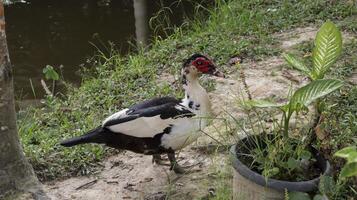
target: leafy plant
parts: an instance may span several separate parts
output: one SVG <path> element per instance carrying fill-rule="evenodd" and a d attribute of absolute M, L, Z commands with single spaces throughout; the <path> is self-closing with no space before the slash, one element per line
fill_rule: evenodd
<path fill-rule="evenodd" d="M 285 136 L 288 136 L 288 125 L 291 117 L 294 112 L 298 112 L 303 109 L 307 109 L 307 106 L 315 100 L 337 89 L 344 84 L 338 80 L 317 80 L 323 78 L 325 74 L 336 60 L 341 53 L 342 47 L 342 38 L 341 33 L 333 23 L 328 21 L 322 25 L 317 34 L 315 40 L 315 46 L 313 50 L 313 64 L 312 68 L 307 67 L 303 62 L 291 54 L 283 53 L 283 56 L 289 65 L 290 65 L 294 68 L 299 70 L 310 77 L 313 82 L 301 88 L 294 93 L 287 104 L 278 104 L 262 100 L 251 102 L 251 105 L 257 107 L 279 107 L 283 112 L 284 129 L 283 130 Z"/>
<path fill-rule="evenodd" d="M 308 140 L 300 139 L 305 137 L 304 133 L 310 134 L 312 128 L 306 127 L 305 133 L 302 128 L 295 136 L 291 133 L 290 122 L 293 115 L 297 116 L 302 112 L 308 112 L 308 106 L 323 97 L 337 90 L 344 85 L 343 81 L 335 79 L 323 79 L 326 73 L 332 65 L 337 59 L 341 52 L 342 46 L 342 39 L 341 34 L 332 22 L 326 22 L 320 29 L 316 36 L 313 57 L 313 67 L 308 67 L 301 61 L 291 54 L 284 54 L 283 56 L 290 65 L 308 75 L 312 81 L 306 85 L 292 92 L 289 92 L 288 99 L 285 103 L 276 103 L 272 101 L 264 100 L 248 100 L 243 103 L 252 108 L 278 108 L 281 113 L 281 118 L 280 122 L 274 122 L 271 131 L 275 136 L 273 143 L 269 137 L 263 137 L 263 145 L 256 145 L 251 151 L 253 160 L 252 165 L 265 176 L 279 178 L 285 180 L 292 178 L 295 180 L 301 180 L 312 176 L 311 175 L 303 173 L 312 166 L 312 163 L 316 161 L 310 152 L 305 149 L 310 147 Z M 304 194 L 293 194 L 288 196 L 292 199 L 294 195 L 309 197 Z M 266 130 L 259 128 L 264 132 Z M 317 172 L 314 176 L 318 176 Z M 271 113 L 270 116 L 275 115 Z M 326 194 L 321 192 L 324 196 Z"/>
<path fill-rule="evenodd" d="M 52 80 L 52 92 L 49 92 L 49 91 L 44 81 L 41 81 L 45 90 L 46 90 L 46 92 L 52 96 L 53 95 L 55 90 L 56 82 L 57 81 L 59 80 L 59 75 L 51 65 L 46 65 L 45 69 L 44 67 L 43 70 L 43 74 L 44 74 L 46 79 L 48 80 Z"/>
<path fill-rule="evenodd" d="M 49 80 L 55 80 L 55 81 L 59 80 L 59 76 L 57 72 L 56 72 L 52 66 L 48 65 L 46 65 L 46 66 L 43 70 L 43 72 L 45 76 L 46 79 Z"/>
<path fill-rule="evenodd" d="M 331 79 L 323 79 L 321 80 L 317 80 L 310 83 L 296 90 L 288 102 L 284 104 L 278 104 L 273 102 L 258 100 L 259 101 L 254 100 L 248 101 L 248 104 L 254 107 L 264 108 L 267 107 L 276 107 L 280 109 L 283 113 L 282 117 L 283 121 L 283 135 L 288 138 L 289 126 L 289 122 L 293 114 L 305 109 L 306 110 L 308 105 L 319 98 L 324 96 L 334 91 L 343 86 L 343 82 L 339 80 Z"/>
<path fill-rule="evenodd" d="M 293 54 L 285 53 L 283 55 L 284 59 L 286 60 L 289 65 L 305 74 L 305 75 L 309 76 L 311 80 L 315 80 L 324 78 L 325 74 L 336 61 L 340 55 L 342 51 L 342 37 L 341 33 L 335 25 L 330 21 L 326 21 L 319 30 L 316 36 L 315 41 L 315 45 L 313 50 L 312 59 L 313 63 L 312 67 L 308 67 L 300 60 L 296 58 Z"/>
<path fill-rule="evenodd" d="M 344 158 L 347 160 L 346 164 L 345 164 L 340 173 L 340 176 L 342 179 L 354 176 L 357 176 L 357 147 L 355 146 L 349 146 L 351 147 L 346 147 L 338 151 L 334 154 L 334 156 Z"/>

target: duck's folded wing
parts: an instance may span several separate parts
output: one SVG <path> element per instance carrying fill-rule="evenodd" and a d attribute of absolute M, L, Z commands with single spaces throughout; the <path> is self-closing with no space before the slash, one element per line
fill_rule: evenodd
<path fill-rule="evenodd" d="M 177 99 L 173 97 L 167 97 L 169 96 L 164 97 L 159 97 L 144 101 L 133 106 L 128 109 L 133 111 L 141 109 L 143 109 L 147 108 L 161 105 L 169 103 L 179 103 L 181 102 Z"/>
<path fill-rule="evenodd" d="M 139 137 L 153 137 L 158 134 L 165 132 L 165 130 L 173 125 L 176 125 L 185 120 L 194 116 L 194 114 L 183 106 L 173 102 L 169 102 L 163 104 L 134 110 L 130 109 L 125 109 L 109 117 L 103 122 L 103 126 L 114 132 L 120 133 L 132 136 Z"/>
<path fill-rule="evenodd" d="M 110 126 L 114 124 L 118 124 L 138 118 L 135 116 L 131 113 L 135 112 L 138 113 L 136 111 L 158 106 L 165 104 L 172 103 L 176 103 L 177 105 L 180 101 L 173 97 L 158 97 L 153 99 L 144 101 L 115 113 L 104 120 L 102 124 L 104 128 L 104 126 Z M 127 116 L 130 114 L 132 116 Z"/>

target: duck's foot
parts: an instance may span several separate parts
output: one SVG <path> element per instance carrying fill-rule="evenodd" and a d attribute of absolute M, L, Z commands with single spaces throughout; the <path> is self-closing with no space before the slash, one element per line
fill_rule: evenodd
<path fill-rule="evenodd" d="M 170 164 L 165 160 L 167 159 L 163 159 L 160 154 L 153 154 L 152 163 L 155 164 L 159 165 L 170 166 Z"/>
<path fill-rule="evenodd" d="M 153 154 L 152 163 L 155 164 L 162 165 L 163 163 L 163 159 L 162 159 L 160 154 Z"/>
<path fill-rule="evenodd" d="M 168 158 L 170 162 L 170 170 L 172 170 L 177 174 L 181 174 L 185 173 L 185 171 L 182 167 L 181 168 L 178 164 L 175 157 L 175 153 L 168 153 L 167 156 L 168 154 Z"/>
<path fill-rule="evenodd" d="M 170 167 L 170 170 L 172 170 L 177 174 L 182 174 L 186 173 L 186 169 L 185 171 L 181 166 L 176 163 L 175 165 Z"/>

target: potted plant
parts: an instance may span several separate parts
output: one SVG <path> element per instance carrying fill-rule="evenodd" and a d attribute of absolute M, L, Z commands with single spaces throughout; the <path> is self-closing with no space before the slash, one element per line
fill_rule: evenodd
<path fill-rule="evenodd" d="M 314 147 L 309 139 L 313 134 L 313 127 L 307 127 L 302 124 L 297 128 L 290 128 L 292 118 L 299 119 L 300 113 L 305 112 L 309 112 L 308 106 L 319 99 L 338 89 L 343 85 L 343 81 L 332 79 L 323 79 L 325 74 L 341 53 L 341 47 L 342 43 L 341 34 L 332 22 L 326 22 L 320 29 L 315 39 L 315 45 L 312 57 L 313 61 L 313 65 L 311 69 L 307 67 L 300 61 L 290 54 L 283 54 L 289 64 L 307 74 L 312 81 L 308 84 L 298 89 L 294 92 L 290 92 L 287 103 L 276 103 L 265 100 L 253 100 L 245 101 L 244 104 L 255 115 L 256 123 L 252 122 L 253 120 L 249 117 L 250 128 L 246 128 L 248 124 L 237 123 L 238 127 L 246 136 L 231 147 L 232 158 L 234 170 L 234 178 L 233 185 L 234 199 L 306 199 L 310 199 L 308 192 L 316 191 L 322 175 L 327 175 L 330 170 L 330 164 Z M 281 112 L 281 118 L 274 117 L 274 112 L 269 112 L 261 113 L 261 110 L 255 108 L 268 108 L 266 107 L 275 108 Z M 271 128 L 267 130 L 266 123 L 269 123 Z"/>

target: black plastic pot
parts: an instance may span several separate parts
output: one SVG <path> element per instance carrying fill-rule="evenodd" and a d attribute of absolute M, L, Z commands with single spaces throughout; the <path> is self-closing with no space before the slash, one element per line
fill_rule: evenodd
<path fill-rule="evenodd" d="M 237 157 L 237 144 L 232 146 L 230 150 L 233 156 L 232 157 L 233 167 L 239 176 L 239 182 L 244 182 L 245 180 L 241 181 L 243 177 L 248 180 L 256 184 L 244 183 L 244 187 L 240 187 L 240 192 L 248 192 L 243 190 L 249 190 L 249 188 L 255 185 L 264 186 L 262 187 L 272 189 L 273 192 L 280 193 L 283 197 L 285 190 L 289 191 L 310 192 L 316 190 L 320 181 L 320 177 L 317 177 L 311 180 L 296 182 L 285 181 L 268 178 L 266 178 L 262 175 L 252 170 L 240 161 Z M 322 171 L 324 175 L 330 174 L 331 168 L 330 163 L 319 153 L 316 150 L 312 149 L 311 153 L 315 156 L 316 160 L 316 166 Z M 241 142 L 245 142 L 244 144 L 249 146 L 249 141 L 249 137 L 239 141 Z M 248 194 L 254 194 L 259 189 L 254 189 Z M 280 199 L 278 198 L 266 198 L 269 199 Z M 250 137 L 256 137 L 255 135 Z"/>

